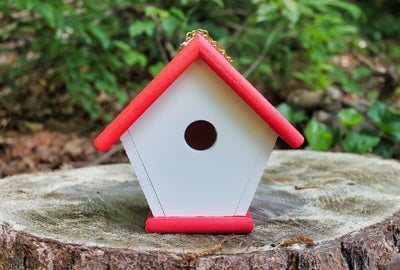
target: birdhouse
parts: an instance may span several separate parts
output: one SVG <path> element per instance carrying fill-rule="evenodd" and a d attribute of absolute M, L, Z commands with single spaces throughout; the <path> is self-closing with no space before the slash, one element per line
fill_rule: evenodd
<path fill-rule="evenodd" d="M 207 31 L 192 31 L 186 45 L 178 54 L 111 123 L 95 140 L 96 147 L 103 152 L 107 150 L 120 138 L 151 209 L 146 225 L 147 232 L 170 233 L 248 233 L 252 231 L 253 223 L 248 210 L 277 137 L 281 136 L 291 147 L 298 148 L 303 142 L 303 137 L 238 71 L 230 64 L 230 60 L 222 50 L 208 36 Z"/>

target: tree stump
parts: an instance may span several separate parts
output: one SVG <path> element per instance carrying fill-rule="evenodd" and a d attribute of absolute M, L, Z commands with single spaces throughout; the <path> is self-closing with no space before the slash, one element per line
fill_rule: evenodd
<path fill-rule="evenodd" d="M 327 153 L 297 150 L 293 151 L 274 151 L 271 157 L 250 209 L 255 225 L 254 231 L 250 235 L 164 234 L 147 234 L 144 228 L 149 209 L 130 164 L 116 164 L 10 177 L 0 180 L 0 269 L 155 269 L 186 268 L 247 269 L 251 268 L 268 269 L 400 269 L 400 165 L 397 161 L 340 153 Z"/>

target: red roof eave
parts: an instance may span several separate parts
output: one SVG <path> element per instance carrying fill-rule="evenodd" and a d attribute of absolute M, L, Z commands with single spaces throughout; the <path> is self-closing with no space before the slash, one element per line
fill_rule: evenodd
<path fill-rule="evenodd" d="M 211 46 L 207 46 L 208 42 L 204 39 L 200 39 L 199 41 L 202 45 L 202 49 L 200 51 L 200 57 L 225 81 L 249 106 L 284 140 L 293 148 L 298 148 L 303 144 L 304 140 L 303 136 L 275 109 L 275 107 L 270 104 L 259 91 L 254 88 L 242 75 Z"/>
<path fill-rule="evenodd" d="M 192 63 L 199 57 L 199 51 L 196 45 L 196 42 L 191 42 L 154 78 L 141 92 L 109 125 L 95 140 L 95 146 L 101 151 L 107 151 L 122 135 L 153 103 L 187 68 Z"/>
<path fill-rule="evenodd" d="M 201 35 L 197 35 L 185 47 L 142 91 L 113 121 L 95 140 L 96 147 L 101 151 L 107 151 L 122 135 L 153 103 L 195 60 L 199 57 L 209 65 L 242 99 L 284 140 L 293 148 L 297 148 L 301 146 L 304 141 L 303 136 L 272 106 L 242 75 Z"/>

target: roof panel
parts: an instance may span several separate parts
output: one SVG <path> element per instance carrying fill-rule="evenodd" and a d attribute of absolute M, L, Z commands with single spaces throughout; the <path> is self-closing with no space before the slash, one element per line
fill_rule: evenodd
<path fill-rule="evenodd" d="M 122 135 L 158 98 L 199 56 L 267 123 L 267 124 L 293 148 L 298 148 L 303 143 L 304 139 L 302 135 L 267 101 L 233 66 L 201 35 L 197 35 L 142 91 L 110 124 L 95 140 L 96 147 L 101 151 L 107 151 Z"/>

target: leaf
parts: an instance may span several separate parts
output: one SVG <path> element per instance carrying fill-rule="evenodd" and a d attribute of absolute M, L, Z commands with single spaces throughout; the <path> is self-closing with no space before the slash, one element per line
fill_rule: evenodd
<path fill-rule="evenodd" d="M 382 131 L 391 135 L 396 139 L 400 141 L 400 112 L 396 111 L 390 110 L 387 106 L 380 102 L 374 102 L 368 110 L 367 114 L 373 121 Z"/>
<path fill-rule="evenodd" d="M 352 77 L 354 80 L 358 80 L 364 78 L 365 78 L 371 75 L 372 71 L 368 68 L 364 66 L 360 66 L 360 67 L 355 68 L 353 75 L 352 73 Z"/>
<path fill-rule="evenodd" d="M 109 82 L 109 84 L 116 87 L 117 85 L 117 80 L 116 76 L 112 73 L 107 71 L 103 72 L 102 71 L 101 75 L 103 79 Z"/>
<path fill-rule="evenodd" d="M 306 111 L 302 110 L 295 112 L 292 110 L 290 106 L 289 106 L 285 103 L 281 103 L 280 105 L 275 108 L 293 125 L 306 120 L 308 119 L 308 117 L 305 112 Z"/>
<path fill-rule="evenodd" d="M 87 73 L 81 74 L 81 78 L 90 82 L 95 81 L 98 76 L 98 74 L 94 72 L 85 72 Z"/>
<path fill-rule="evenodd" d="M 94 86 L 99 90 L 103 92 L 110 92 L 110 88 L 112 87 L 108 81 L 102 80 L 96 80 Z"/>
<path fill-rule="evenodd" d="M 55 27 L 58 29 L 64 29 L 65 25 L 64 16 L 63 17 L 63 12 L 65 12 L 65 9 L 54 9 Z M 72 29 L 71 27 L 70 29 Z"/>
<path fill-rule="evenodd" d="M 165 63 L 161 62 L 158 62 L 154 65 L 150 66 L 149 70 L 150 74 L 154 77 L 153 78 L 157 76 L 165 66 Z"/>
<path fill-rule="evenodd" d="M 292 12 L 297 12 L 298 9 L 297 6 L 296 2 L 293 0 L 283 0 L 283 2 L 288 9 Z"/>
<path fill-rule="evenodd" d="M 363 154 L 375 146 L 380 142 L 380 138 L 379 137 L 362 134 L 351 132 L 349 132 L 346 136 L 342 143 L 342 149 L 347 152 L 350 152 L 359 154 Z"/>
<path fill-rule="evenodd" d="M 155 14 L 159 15 L 160 14 L 164 12 L 165 11 L 161 9 L 154 6 L 149 5 L 144 8 L 145 16 L 148 17 Z"/>
<path fill-rule="evenodd" d="M 149 36 L 152 36 L 154 32 L 155 28 L 155 26 L 154 22 L 150 21 L 137 21 L 129 26 L 129 33 L 131 37 L 135 37 L 144 33 L 145 33 Z"/>
<path fill-rule="evenodd" d="M 109 37 L 107 33 L 100 25 L 96 24 L 90 24 L 88 27 L 89 32 L 99 41 L 104 49 L 110 48 L 109 47 L 111 42 Z"/>
<path fill-rule="evenodd" d="M 86 101 L 88 100 L 86 99 L 92 100 L 90 99 L 95 99 L 97 96 L 92 87 L 91 84 L 87 83 L 82 81 L 79 81 L 80 93 L 80 98 L 81 98 L 85 99 L 85 103 L 90 103 Z"/>
<path fill-rule="evenodd" d="M 350 25 L 338 25 L 336 26 L 332 26 L 330 29 L 330 33 L 332 33 L 332 35 L 340 35 L 351 34 L 355 34 L 358 32 L 358 28 L 356 26 Z"/>
<path fill-rule="evenodd" d="M 338 118 L 339 122 L 343 124 L 345 127 L 349 129 L 363 122 L 364 121 L 364 117 L 358 113 L 355 109 L 351 108 L 347 108 L 349 109 L 344 109 L 340 110 L 338 114 Z"/>
<path fill-rule="evenodd" d="M 182 21 L 185 21 L 186 20 L 186 16 L 182 10 L 174 7 L 173 6 L 170 10 L 171 14 L 173 14 Z"/>
<path fill-rule="evenodd" d="M 129 101 L 129 97 L 125 92 L 121 91 L 116 91 L 115 94 L 119 101 L 123 103 L 125 103 Z"/>
<path fill-rule="evenodd" d="M 175 18 L 174 16 L 170 16 L 169 13 L 167 16 L 163 16 L 160 18 L 162 27 L 165 32 L 169 35 L 172 35 L 176 29 L 180 24 L 180 21 Z"/>
<path fill-rule="evenodd" d="M 336 126 L 332 127 L 328 127 L 328 129 L 331 133 L 333 136 L 333 140 L 332 145 L 336 145 L 340 140 L 341 142 L 342 137 L 342 133 L 340 128 Z"/>
<path fill-rule="evenodd" d="M 287 8 L 282 11 L 282 14 L 288 18 L 291 22 L 295 24 L 299 20 L 300 14 L 298 11 L 298 8 L 296 2 L 293 0 L 283 0 L 284 3 L 286 7 Z"/>
<path fill-rule="evenodd" d="M 282 103 L 276 107 L 277 110 L 290 122 L 291 122 L 290 120 L 292 116 L 293 112 L 290 106 L 285 103 Z"/>
<path fill-rule="evenodd" d="M 325 124 L 318 122 L 314 120 L 311 120 L 308 124 L 304 131 L 305 136 L 309 144 L 309 146 L 307 146 L 307 149 L 312 150 L 316 150 L 325 151 L 329 149 L 332 145 L 333 141 L 333 134 Z"/>
<path fill-rule="evenodd" d="M 360 134 L 364 134 L 366 135 L 378 137 L 380 136 L 380 132 L 376 129 L 374 129 L 370 127 L 365 127 L 361 128 L 359 132 Z"/>
<path fill-rule="evenodd" d="M 261 63 L 258 68 L 259 70 L 265 74 L 270 75 L 272 74 L 272 70 L 270 65 L 266 63 Z"/>
<path fill-rule="evenodd" d="M 16 8 L 20 10 L 27 9 L 28 9 L 28 2 L 29 2 L 31 1 L 21 0 L 16 0 L 12 1 Z M 7 4 L 9 4 L 5 2 L 4 5 Z"/>
<path fill-rule="evenodd" d="M 84 78 L 88 80 L 88 82 L 94 83 L 94 87 L 100 91 L 103 92 L 114 94 L 118 89 L 117 80 L 116 76 L 112 73 L 106 70 L 101 70 L 100 72 L 96 72 L 88 73 L 87 72 L 83 78 Z"/>
<path fill-rule="evenodd" d="M 352 17 L 356 19 L 360 17 L 363 14 L 361 10 L 357 5 L 346 2 L 344 1 L 330 0 L 325 2 L 330 5 L 344 10 L 348 12 Z"/>
<path fill-rule="evenodd" d="M 54 14 L 54 9 L 52 5 L 41 1 L 39 3 L 38 1 L 36 6 L 38 11 L 43 17 L 52 29 L 53 28 L 54 28 L 56 24 L 56 22 Z"/>
<path fill-rule="evenodd" d="M 388 140 L 381 138 L 381 140 L 378 145 L 375 146 L 372 151 L 375 154 L 381 156 L 386 159 L 391 159 L 395 151 L 395 147 L 396 147 L 394 143 Z"/>
<path fill-rule="evenodd" d="M 298 21 L 300 17 L 300 14 L 297 12 L 292 12 L 288 10 L 286 10 L 286 9 L 282 11 L 282 15 L 283 15 L 288 18 L 290 22 L 294 24 L 296 24 Z"/>
<path fill-rule="evenodd" d="M 212 2 L 219 6 L 221 8 L 225 7 L 224 6 L 224 2 L 221 0 L 212 0 Z"/>
<path fill-rule="evenodd" d="M 240 61 L 240 63 L 247 65 L 249 65 L 255 62 L 255 59 L 252 57 L 242 56 L 244 57 L 241 57 L 239 61 Z"/>
<path fill-rule="evenodd" d="M 132 48 L 126 43 L 118 40 L 114 40 L 116 41 L 113 41 L 113 45 L 122 50 L 123 51 L 128 51 Z"/>
<path fill-rule="evenodd" d="M 130 66 L 135 65 L 133 64 L 139 63 L 141 67 L 142 67 L 146 66 L 147 62 L 147 59 L 145 55 L 140 53 L 136 51 L 131 50 L 124 53 L 123 54 L 123 59 L 126 64 Z"/>

